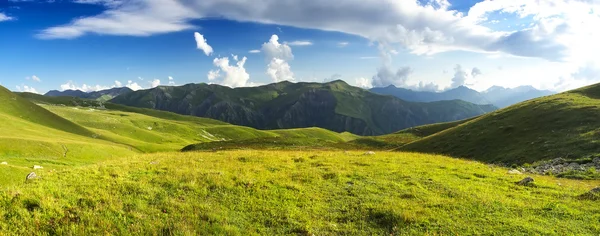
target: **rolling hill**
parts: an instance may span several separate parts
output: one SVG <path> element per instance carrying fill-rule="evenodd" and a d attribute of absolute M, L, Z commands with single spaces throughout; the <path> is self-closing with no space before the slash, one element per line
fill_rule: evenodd
<path fill-rule="evenodd" d="M 553 92 L 545 90 L 538 90 L 531 86 L 522 86 L 514 88 L 506 88 L 498 86 L 493 86 L 481 93 L 472 89 L 462 86 L 441 92 L 416 91 L 404 88 L 399 88 L 391 85 L 387 87 L 373 88 L 369 91 L 380 94 L 387 95 L 391 95 L 407 101 L 422 102 L 429 102 L 451 100 L 457 99 L 477 104 L 492 104 L 497 107 L 502 108 L 524 101 L 553 94 Z"/>
<path fill-rule="evenodd" d="M 258 130 L 248 127 L 233 125 L 216 120 L 206 118 L 182 115 L 174 113 L 151 109 L 130 107 L 122 105 L 74 97 L 51 97 L 30 93 L 19 93 L 20 96 L 42 105 L 50 111 L 96 133 L 102 137 L 111 141 L 128 145 L 144 152 L 169 151 L 177 151 L 190 144 L 229 141 L 234 141 L 264 138 L 287 138 L 310 139 L 321 142 L 341 142 L 356 138 L 356 135 L 342 134 L 319 128 L 308 128 L 285 130 Z"/>
<path fill-rule="evenodd" d="M 559 94 L 526 101 L 482 116 L 455 127 L 435 134 L 403 146 L 400 150 L 443 154 L 489 162 L 509 163 L 521 164 L 558 158 L 571 159 L 592 159 L 600 156 L 600 100 L 600 83 L 586 87 Z"/>
<path fill-rule="evenodd" d="M 4 168 L 10 169 L 0 171 L 0 185 L 17 181 L 22 181 L 24 176 L 28 173 L 33 165 L 43 165 L 47 168 L 60 168 L 71 165 L 79 165 L 99 161 L 124 155 L 131 155 L 136 152 L 128 146 L 111 142 L 107 140 L 90 130 L 55 114 L 19 96 L 0 86 L 0 131 L 0 161 L 9 163 Z"/>
<path fill-rule="evenodd" d="M 313 127 L 319 127 L 338 132 L 349 132 L 360 135 L 373 135 L 388 134 L 406 128 L 426 124 L 464 119 L 492 111 L 495 107 L 488 105 L 478 105 L 458 100 L 423 103 L 407 102 L 391 96 L 379 95 L 347 84 L 340 80 L 327 83 L 297 83 L 283 82 L 257 87 L 231 88 L 218 85 L 192 84 L 176 87 L 159 86 L 153 89 L 131 92 L 114 98 L 110 102 L 129 106 L 162 110 L 183 114 L 216 119 L 230 123 L 262 129 L 279 129 Z"/>

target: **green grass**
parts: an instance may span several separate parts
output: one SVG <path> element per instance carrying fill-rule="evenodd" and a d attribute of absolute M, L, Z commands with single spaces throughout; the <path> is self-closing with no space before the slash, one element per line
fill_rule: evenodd
<path fill-rule="evenodd" d="M 436 153 L 488 162 L 512 164 L 522 164 L 557 158 L 574 159 L 592 158 L 600 156 L 600 92 L 600 84 L 591 86 L 551 96 L 544 97 L 528 101 L 476 118 L 465 123 L 419 140 L 402 147 L 401 150 L 431 153 Z"/>
<path fill-rule="evenodd" d="M 209 153 L 170 153 L 138 155 L 60 171 L 52 172 L 45 169 L 39 173 L 41 179 L 13 187 L 0 193 L 0 231 L 9 234 L 104 234 L 261 235 L 303 234 L 328 235 L 334 234 L 367 235 L 399 234 L 408 235 L 474 235 L 596 235 L 600 230 L 600 205 L 594 200 L 586 200 L 579 197 L 600 182 L 567 180 L 535 175 L 535 185 L 528 187 L 515 185 L 524 176 L 506 174 L 506 169 L 448 157 L 398 152 L 385 152 L 362 156 L 362 152 L 314 151 L 232 151 Z"/>
<path fill-rule="evenodd" d="M 131 150 L 128 146 L 111 142 L 103 139 L 95 133 L 79 125 L 65 119 L 12 93 L 0 86 L 0 132 L 0 162 L 9 162 L 7 166 L 0 166 L 0 187 L 23 181 L 34 165 L 40 165 L 48 169 L 60 169 L 94 163 L 112 158 L 134 154 L 136 150 Z"/>

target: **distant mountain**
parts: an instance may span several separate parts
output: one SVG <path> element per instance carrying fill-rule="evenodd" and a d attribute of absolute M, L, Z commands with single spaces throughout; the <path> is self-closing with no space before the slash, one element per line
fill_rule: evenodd
<path fill-rule="evenodd" d="M 340 80 L 327 83 L 292 83 L 287 81 L 258 87 L 231 88 L 218 85 L 192 84 L 176 87 L 161 86 L 156 88 L 127 93 L 114 98 L 111 102 L 124 105 L 168 111 L 183 114 L 216 119 L 230 123 L 264 129 L 319 127 L 339 132 L 347 131 L 362 135 L 374 135 L 391 133 L 409 127 L 425 124 L 464 119 L 495 110 L 496 108 L 490 105 L 479 105 L 457 100 L 428 103 L 407 102 L 391 96 L 379 95 L 350 85 Z"/>
<path fill-rule="evenodd" d="M 479 92 L 464 86 L 459 87 L 441 92 L 416 91 L 403 88 L 399 88 L 392 85 L 382 88 L 373 88 L 369 91 L 380 94 L 387 95 L 391 95 L 407 101 L 422 102 L 427 102 L 451 100 L 457 99 L 477 104 L 492 104 L 497 107 L 502 108 L 524 101 L 540 97 L 554 94 L 553 92 L 545 90 L 538 90 L 531 86 L 523 86 L 511 89 L 497 86 L 494 86 L 483 92 Z"/>
<path fill-rule="evenodd" d="M 390 85 L 390 86 L 382 88 L 373 88 L 369 91 L 380 94 L 387 95 L 391 95 L 407 101 L 422 102 L 432 102 L 437 101 L 456 100 L 456 99 L 465 101 L 476 104 L 492 104 L 483 95 L 476 91 L 464 86 L 460 86 L 456 88 L 440 92 L 416 91 L 408 89 L 395 87 L 394 85 Z"/>
<path fill-rule="evenodd" d="M 493 86 L 481 93 L 496 106 L 502 108 L 524 101 L 536 98 L 551 95 L 555 93 L 547 90 L 538 90 L 531 86 L 522 86 L 510 89 L 498 86 Z"/>
<path fill-rule="evenodd" d="M 117 96 L 127 93 L 134 91 L 126 87 L 120 88 L 113 88 L 99 91 L 91 92 L 85 92 L 78 90 L 66 90 L 64 91 L 52 90 L 46 93 L 45 96 L 58 97 L 62 96 L 66 96 L 103 101 L 107 101 Z"/>

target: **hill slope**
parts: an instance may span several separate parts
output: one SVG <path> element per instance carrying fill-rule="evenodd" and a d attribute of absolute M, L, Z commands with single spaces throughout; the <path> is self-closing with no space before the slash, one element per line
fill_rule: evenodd
<path fill-rule="evenodd" d="M 494 110 L 494 106 L 483 106 L 455 100 L 430 103 L 420 103 L 408 102 L 389 96 L 378 95 L 359 88 L 350 86 L 341 80 L 328 83 L 296 83 L 284 82 L 257 87 L 236 88 L 234 89 L 217 85 L 197 84 L 190 84 L 178 87 L 158 87 L 153 89 L 133 92 L 116 97 L 110 102 L 131 106 L 169 111 L 177 113 L 217 119 L 230 123 L 264 129 L 319 127 L 338 132 L 349 132 L 361 135 L 374 135 L 391 133 L 409 127 L 425 124 L 457 120 L 475 116 Z"/>
<path fill-rule="evenodd" d="M 551 96 L 536 99 L 525 102 L 485 115 L 453 128 L 443 131 L 407 145 L 400 149 L 405 150 L 432 153 L 438 153 L 490 162 L 516 163 L 520 164 L 557 158 L 575 159 L 600 157 L 600 100 L 600 83 L 591 86 Z"/>
<path fill-rule="evenodd" d="M 266 131 L 234 125 L 212 119 L 181 115 L 169 112 L 142 108 L 136 108 L 110 103 L 72 97 L 51 97 L 28 93 L 20 93 L 19 95 L 40 104 L 47 104 L 43 106 L 50 111 L 89 129 L 114 142 L 126 144 L 144 152 L 169 151 L 176 151 L 188 145 L 198 143 L 216 142 L 214 146 L 218 147 L 223 145 L 221 141 L 229 141 L 238 142 L 242 140 L 268 138 L 288 138 L 313 139 L 328 142 L 342 142 L 356 137 L 350 135 L 342 134 L 319 128 L 310 128 Z"/>
<path fill-rule="evenodd" d="M 31 170 L 32 165 L 42 165 L 46 168 L 55 168 L 59 169 L 71 165 L 77 165 L 94 162 L 123 155 L 131 155 L 135 153 L 129 147 L 104 140 L 96 133 L 63 118 L 15 94 L 0 86 L 0 137 L 0 162 L 5 162 L 9 164 L 0 166 L 0 186 L 8 183 L 21 182 Z"/>

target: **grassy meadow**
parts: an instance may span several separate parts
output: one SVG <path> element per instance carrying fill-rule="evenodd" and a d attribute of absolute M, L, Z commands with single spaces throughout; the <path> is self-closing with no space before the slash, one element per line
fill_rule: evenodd
<path fill-rule="evenodd" d="M 381 136 L 366 137 L 314 128 L 279 130 L 260 130 L 227 124 L 219 121 L 139 108 L 96 102 L 82 106 L 89 101 L 54 97 L 51 103 L 43 97 L 28 94 L 38 100 L 39 105 L 0 89 L 0 164 L 0 190 L 0 235 L 147 235 L 339 235 L 585 235 L 597 235 L 600 230 L 600 194 L 583 195 L 600 184 L 599 180 L 576 180 L 534 175 L 534 185 L 522 186 L 515 183 L 530 175 L 508 174 L 508 169 L 475 161 L 438 155 L 397 151 L 399 147 L 416 147 L 428 139 L 434 147 L 447 147 L 445 136 L 461 130 L 463 140 L 471 135 L 469 130 L 491 122 L 486 121 L 508 116 L 501 111 L 474 119 L 416 127 Z M 594 146 L 595 130 L 577 129 L 584 133 L 580 139 Z M 570 108 L 577 111 L 596 112 L 595 107 L 578 105 Z M 34 170 L 39 178 L 25 181 L 25 177 Z M 587 94 L 567 94 L 573 101 Z M 545 99 L 538 105 L 553 110 Z M 563 140 L 570 140 L 576 136 L 563 135 Z M 590 119 L 583 127 L 594 127 Z M 528 125 L 530 121 L 521 117 L 520 122 Z M 45 168 L 33 170 L 35 164 Z M 509 109 L 519 109 L 523 104 Z"/>
<path fill-rule="evenodd" d="M 329 234 L 392 234 L 396 235 L 417 234 L 438 235 L 442 234 L 559 235 L 596 235 L 600 230 L 600 206 L 596 201 L 581 199 L 581 195 L 598 185 L 599 181 L 580 181 L 537 176 L 533 186 L 520 186 L 515 184 L 524 175 L 508 175 L 506 169 L 442 156 L 396 152 L 383 152 L 368 156 L 361 152 L 323 151 L 266 151 L 245 150 L 239 151 L 143 154 L 55 172 L 45 170 L 39 173 L 43 178 L 10 188 L 0 193 L 0 232 L 21 234 L 162 234 L 202 235 L 207 234 L 247 235 L 284 234 L 320 235 Z"/>

